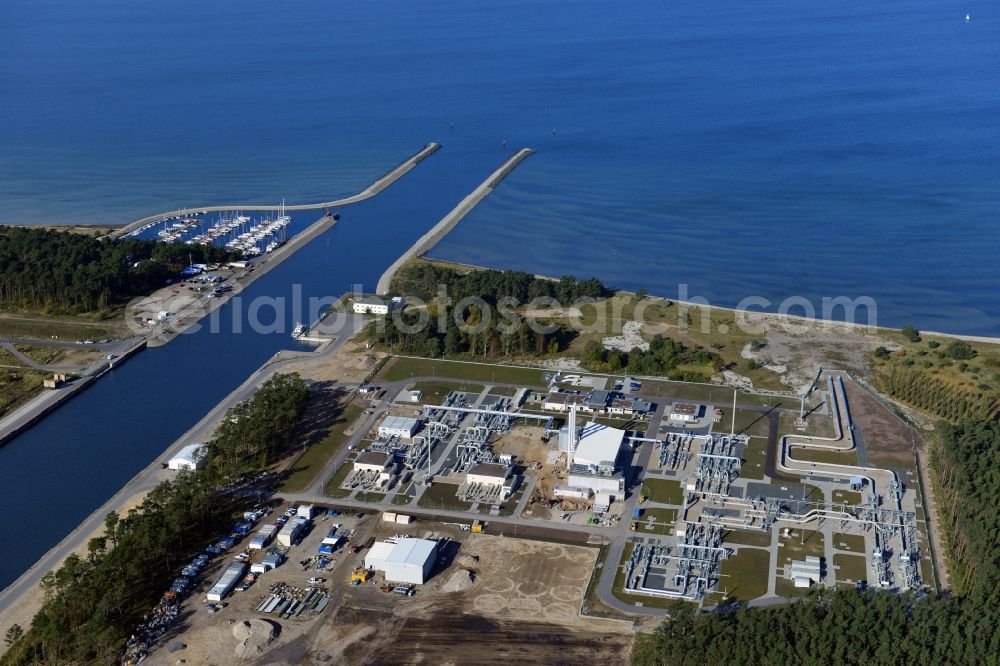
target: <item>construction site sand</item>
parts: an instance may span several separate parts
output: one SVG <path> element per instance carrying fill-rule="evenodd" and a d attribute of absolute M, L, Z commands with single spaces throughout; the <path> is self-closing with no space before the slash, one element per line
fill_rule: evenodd
<path fill-rule="evenodd" d="M 492 536 L 466 533 L 452 568 L 428 582 L 411 600 L 386 599 L 381 610 L 364 603 L 345 606 L 324 622 L 324 627 L 314 634 L 303 663 L 420 663 L 433 662 L 441 664 L 482 663 L 486 643 L 496 642 L 509 656 L 528 652 L 531 663 L 575 663 L 585 641 L 596 641 L 587 648 L 599 663 L 623 663 L 628 659 L 632 638 L 631 623 L 583 617 L 579 613 L 598 553 L 595 549 Z M 456 576 L 465 573 L 465 566 L 475 569 L 475 584 L 463 592 L 445 593 Z M 562 638 L 545 641 L 545 637 L 565 636 L 566 646 L 561 645 Z M 477 645 L 473 653 L 461 648 Z M 399 656 L 400 649 L 406 652 L 405 659 Z"/>

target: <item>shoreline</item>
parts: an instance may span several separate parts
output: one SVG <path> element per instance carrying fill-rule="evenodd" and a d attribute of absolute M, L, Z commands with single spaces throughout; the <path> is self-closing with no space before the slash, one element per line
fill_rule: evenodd
<path fill-rule="evenodd" d="M 143 349 L 160 347 L 189 330 L 203 319 L 226 304 L 248 286 L 292 256 L 302 247 L 335 226 L 340 220 L 325 215 L 253 266 L 254 270 L 234 279 L 237 288 L 219 298 L 211 299 L 200 297 L 191 303 L 172 320 L 157 326 L 153 330 L 135 335 L 113 363 L 97 372 L 86 375 L 70 385 L 54 391 L 39 393 L 12 413 L 0 419 L 0 445 L 5 444 L 30 428 L 109 371 Z M 368 199 L 383 191 L 441 148 L 441 144 L 432 142 L 390 170 L 359 193 L 339 200 L 340 205 L 348 205 Z M 285 210 L 304 210 L 327 207 L 327 204 L 307 204 L 296 207 L 288 206 Z M 129 224 L 108 235 L 113 238 L 116 232 L 127 233 Z"/>
<path fill-rule="evenodd" d="M 834 320 L 824 320 L 797 314 L 772 312 L 760 310 L 742 310 L 732 307 L 711 304 L 707 305 L 649 293 L 646 298 L 662 300 L 694 309 L 704 308 L 754 318 L 758 317 L 781 320 L 799 324 L 805 324 L 828 328 L 842 327 L 852 329 L 865 329 L 872 333 L 899 332 L 901 328 Z M 920 335 L 954 339 L 979 343 L 1000 345 L 1000 337 L 981 336 L 923 330 L 919 330 Z M 503 269 L 437 258 L 431 258 L 424 256 L 418 256 L 413 258 L 462 269 L 477 270 L 492 270 L 506 272 L 515 269 Z M 535 278 L 557 281 L 559 278 L 541 274 L 532 274 Z M 615 290 L 615 293 L 625 293 L 635 296 L 636 292 L 625 290 Z"/>

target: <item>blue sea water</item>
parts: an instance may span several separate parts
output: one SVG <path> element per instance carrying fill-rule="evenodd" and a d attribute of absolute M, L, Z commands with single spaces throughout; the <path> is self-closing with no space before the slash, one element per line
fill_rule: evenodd
<path fill-rule="evenodd" d="M 488 157 L 482 176 L 518 146 L 539 151 L 432 252 L 435 257 L 549 274 L 596 275 L 612 285 L 677 296 L 678 285 L 723 306 L 757 295 L 776 303 L 787 297 L 871 296 L 878 304 L 878 323 L 1000 336 L 1000 290 L 996 289 L 1000 116 L 1000 12 L 994 2 L 952 0 L 700 2 L 511 0 L 499 2 L 377 0 L 365 3 L 241 1 L 7 0 L 0 23 L 1 222 L 121 222 L 163 209 L 221 201 L 315 200 L 354 191 L 429 140 L 464 155 Z M 439 198 L 458 173 L 445 173 L 422 196 Z"/>

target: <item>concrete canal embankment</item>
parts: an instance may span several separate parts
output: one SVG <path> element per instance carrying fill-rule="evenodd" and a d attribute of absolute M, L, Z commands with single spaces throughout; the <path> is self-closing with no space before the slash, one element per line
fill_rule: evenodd
<path fill-rule="evenodd" d="M 529 148 L 523 148 L 510 157 L 494 172 L 468 195 L 430 230 L 418 239 L 414 245 L 391 265 L 379 279 L 376 289 L 377 295 L 384 295 L 388 293 L 393 276 L 410 259 L 427 253 L 456 225 L 484 199 L 497 188 L 508 175 L 528 157 L 537 151 Z"/>
<path fill-rule="evenodd" d="M 110 370 L 144 348 L 162 346 L 197 323 L 206 315 L 219 308 L 240 291 L 290 257 L 299 249 L 337 224 L 337 218 L 331 215 L 324 215 L 307 229 L 291 238 L 287 244 L 264 257 L 253 269 L 238 280 L 238 288 L 224 297 L 196 301 L 169 322 L 128 342 L 111 362 L 104 361 L 91 367 L 83 376 L 60 388 L 42 393 L 0 421 L 0 444 L 6 443 L 31 427 Z M 337 207 L 360 202 L 379 194 L 441 148 L 439 143 L 430 143 L 389 171 L 362 191 L 352 196 L 325 202 L 284 206 L 285 211 L 310 210 Z M 112 232 L 109 237 L 118 238 L 149 223 L 167 219 L 186 211 L 170 211 L 141 219 Z M 279 210 L 279 206 L 247 206 L 227 205 L 200 208 L 196 210 L 217 211 L 237 209 L 259 211 Z"/>

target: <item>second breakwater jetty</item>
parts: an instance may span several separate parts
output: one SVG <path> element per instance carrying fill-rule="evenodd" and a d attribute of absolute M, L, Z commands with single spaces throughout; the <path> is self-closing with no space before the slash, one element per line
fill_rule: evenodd
<path fill-rule="evenodd" d="M 497 188 L 508 175 L 528 157 L 537 151 L 524 147 L 509 158 L 505 162 L 446 215 L 431 229 L 417 240 L 415 244 L 395 261 L 383 274 L 377 284 L 376 291 L 377 295 L 385 295 L 389 292 L 390 284 L 395 273 L 410 259 L 427 253 L 478 204 Z"/>

